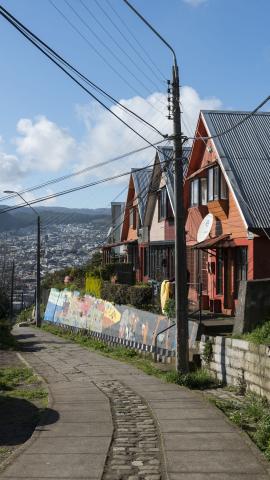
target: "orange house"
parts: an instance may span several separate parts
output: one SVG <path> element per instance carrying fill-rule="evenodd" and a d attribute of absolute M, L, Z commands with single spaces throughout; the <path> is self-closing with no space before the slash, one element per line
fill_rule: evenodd
<path fill-rule="evenodd" d="M 214 312 L 233 315 L 237 304 L 240 281 L 270 277 L 270 170 L 269 166 L 270 150 L 270 113 L 258 113 L 247 118 L 248 112 L 220 111 L 202 111 L 199 117 L 184 189 L 185 206 L 187 214 L 186 223 L 187 260 L 190 280 L 189 297 L 191 301 L 197 302 L 200 285 L 202 289 L 203 308 Z"/>

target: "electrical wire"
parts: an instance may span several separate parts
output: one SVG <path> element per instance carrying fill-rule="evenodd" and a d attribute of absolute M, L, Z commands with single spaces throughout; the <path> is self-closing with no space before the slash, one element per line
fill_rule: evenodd
<path fill-rule="evenodd" d="M 148 53 L 144 47 L 138 40 L 134 34 L 132 32 L 130 28 L 128 28 L 125 22 L 118 13 L 110 2 L 111 1 L 107 0 L 106 1 L 109 6 L 121 23 L 132 37 L 137 44 L 144 53 L 149 61 L 162 77 L 167 84 L 167 79 L 157 65 L 154 63 L 152 58 Z M 119 32 L 125 39 L 129 44 L 134 51 L 140 56 L 138 52 L 135 48 L 124 35 L 116 25 L 115 27 Z M 153 74 L 156 75 L 153 71 L 151 68 Z M 95 0 L 96 4 L 98 0 Z M 158 80 L 160 80 L 158 76 Z"/>
<path fill-rule="evenodd" d="M 126 51 L 121 45 L 108 30 L 104 25 L 90 9 L 83 0 L 79 0 L 79 1 L 83 6 L 89 15 L 91 17 L 92 17 L 99 26 L 106 34 L 119 49 L 128 59 L 134 66 L 153 86 L 159 90 L 159 86 L 153 80 L 133 59 Z"/>
<path fill-rule="evenodd" d="M 69 174 L 49 180 L 46 182 L 28 188 L 17 193 L 22 194 L 34 191 L 45 187 L 74 177 L 88 172 L 93 169 L 98 168 L 129 156 L 143 151 L 152 147 L 152 144 L 147 146 L 143 147 L 137 149 L 123 154 L 103 162 L 101 162 Z M 16 198 L 18 194 L 11 194 L 11 195 L 0 197 L 0 201 Z M 166 140 L 164 140 L 154 143 L 154 145 L 158 145 Z"/>
<path fill-rule="evenodd" d="M 264 106 L 270 99 L 270 95 L 269 95 L 253 110 L 245 115 L 245 117 L 234 125 L 229 128 L 214 135 L 210 136 L 198 136 L 188 137 L 188 140 L 196 140 L 200 139 L 204 141 L 221 137 L 232 131 L 241 125 L 256 114 L 260 108 Z"/>
<path fill-rule="evenodd" d="M 120 174 L 113 176 L 108 177 L 92 182 L 82 185 L 51 194 L 37 199 L 34 199 L 28 202 L 29 205 L 35 204 L 61 196 L 81 190 L 94 186 L 111 181 L 118 179 L 131 174 L 131 173 L 149 168 L 150 165 L 146 165 L 148 166 L 142 168 L 132 169 L 132 171 L 124 172 Z M 1 214 L 20 208 L 25 207 L 25 203 L 17 205 L 12 206 L 0 211 L 0 215 Z M 167 159 L 162 163 L 173 161 L 172 159 Z"/>
<path fill-rule="evenodd" d="M 80 77 L 84 81 L 93 88 L 113 101 L 127 112 L 132 114 L 139 120 L 153 129 L 161 136 L 166 137 L 159 130 L 137 114 L 123 105 L 106 92 L 91 81 L 68 62 L 26 27 L 5 9 L 0 4 L 0 14 L 29 41 L 37 48 L 55 64 L 86 92 L 108 111 L 119 120 L 135 133 L 140 136 L 131 126 L 115 113 L 76 79 L 72 74 L 67 71 L 65 67 L 69 68 L 74 73 Z"/>

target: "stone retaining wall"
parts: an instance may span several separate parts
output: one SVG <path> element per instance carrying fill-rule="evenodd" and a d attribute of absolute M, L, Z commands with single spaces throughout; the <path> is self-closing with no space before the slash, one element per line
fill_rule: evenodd
<path fill-rule="evenodd" d="M 270 346 L 258 345 L 242 340 L 220 337 L 210 337 L 202 336 L 200 344 L 200 352 L 203 364 L 219 379 L 228 385 L 245 387 L 249 390 L 266 397 L 270 400 Z M 212 354 L 209 362 L 206 363 L 203 357 L 204 348 L 207 341 L 212 342 Z"/>

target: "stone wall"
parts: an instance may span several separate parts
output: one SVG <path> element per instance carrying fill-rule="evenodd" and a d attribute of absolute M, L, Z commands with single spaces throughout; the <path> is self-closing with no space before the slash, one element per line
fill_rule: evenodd
<path fill-rule="evenodd" d="M 266 397 L 270 400 L 270 346 L 258 345 L 242 340 L 220 337 L 210 337 L 202 336 L 200 344 L 200 352 L 203 364 L 219 379 L 223 381 L 225 384 L 233 386 L 241 386 L 245 387 L 249 390 Z M 206 341 L 212 342 L 212 354 L 209 363 L 205 363 L 203 356 Z"/>

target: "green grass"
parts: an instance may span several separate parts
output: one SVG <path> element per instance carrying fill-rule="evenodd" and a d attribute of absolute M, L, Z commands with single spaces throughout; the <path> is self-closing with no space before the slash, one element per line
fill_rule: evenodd
<path fill-rule="evenodd" d="M 173 383 L 193 389 L 200 389 L 213 388 L 218 386 L 217 382 L 206 369 L 199 369 L 193 372 L 183 375 L 173 371 L 166 372 L 162 370 L 154 363 L 150 360 L 141 358 L 139 354 L 134 350 L 119 346 L 113 347 L 97 339 L 83 335 L 79 333 L 76 334 L 57 326 L 51 325 L 42 325 L 44 330 L 75 342 L 82 346 L 92 350 L 95 350 L 108 357 L 129 363 L 145 372 L 146 374 L 158 377 L 169 383 Z"/>
<path fill-rule="evenodd" d="M 41 382 L 38 377 L 34 375 L 32 369 L 28 368 L 14 367 L 8 368 L 0 368 L 0 392 L 4 396 L 12 397 L 21 398 L 29 400 L 47 399 L 47 391 L 40 387 Z"/>
<path fill-rule="evenodd" d="M 246 340 L 256 344 L 265 344 L 270 345 L 270 321 L 267 321 L 262 325 L 253 330 L 251 333 L 244 334 L 243 337 Z"/>
<path fill-rule="evenodd" d="M 255 394 L 249 393 L 244 398 L 243 402 L 237 402 L 233 400 L 226 400 L 212 399 L 213 403 L 226 414 L 231 421 L 247 432 L 250 437 L 265 455 L 268 460 L 270 460 L 270 404 L 266 399 L 259 397 Z"/>

